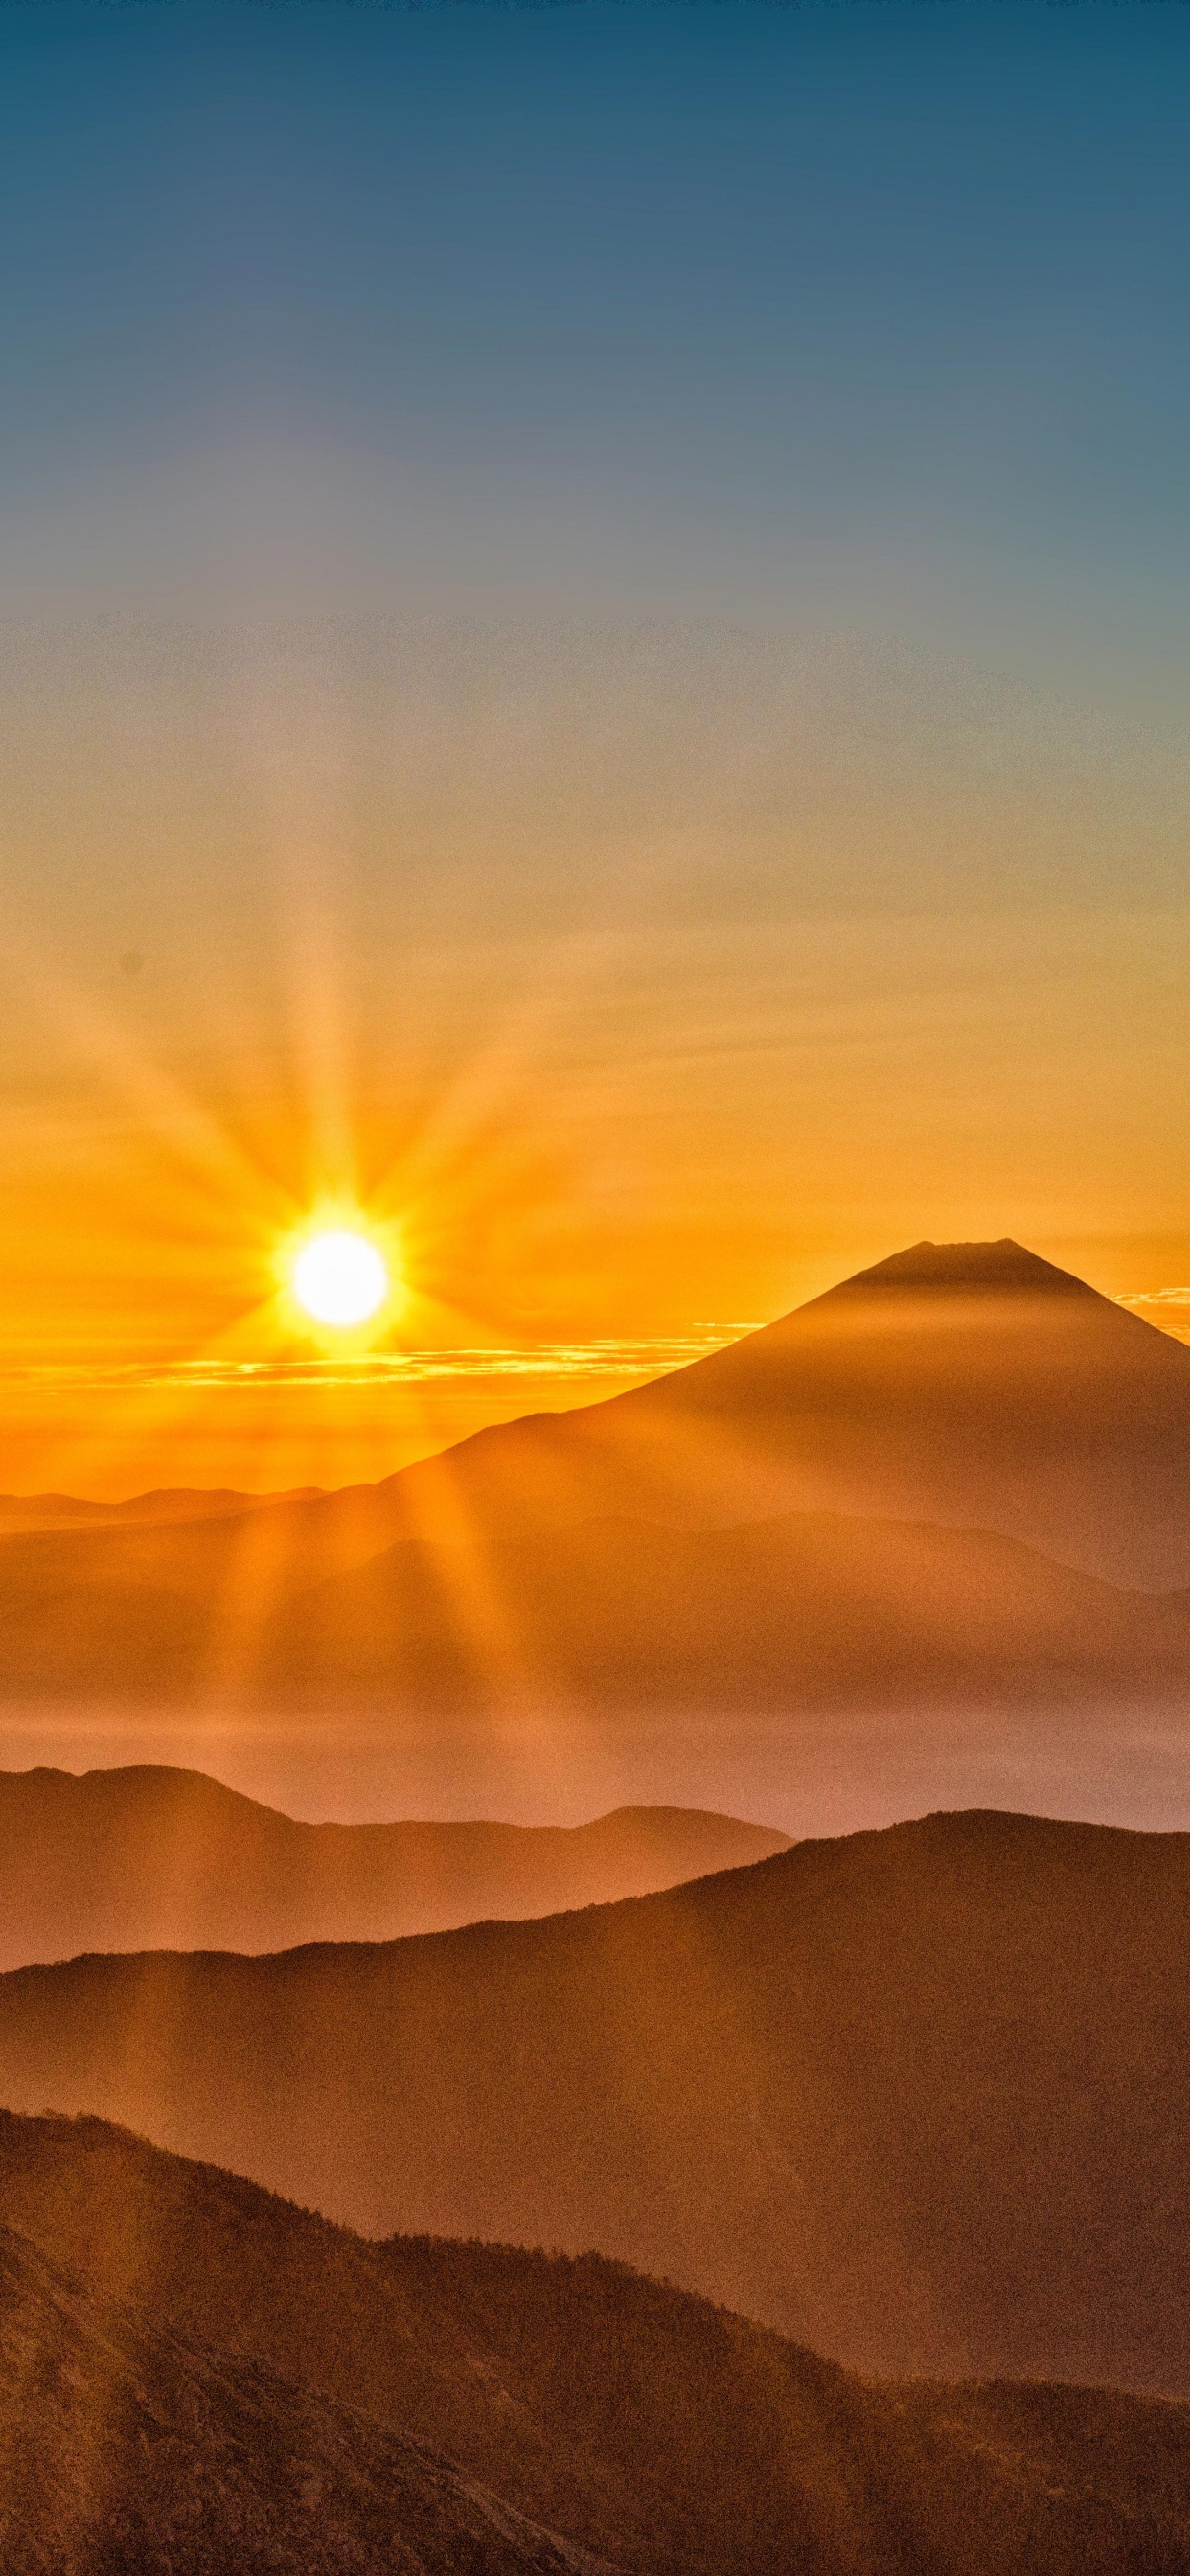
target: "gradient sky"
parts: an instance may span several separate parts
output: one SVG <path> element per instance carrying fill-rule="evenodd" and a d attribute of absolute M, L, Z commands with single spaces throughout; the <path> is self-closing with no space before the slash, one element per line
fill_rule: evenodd
<path fill-rule="evenodd" d="M 384 1470 L 483 1419 L 611 1391 L 920 1236 L 1012 1235 L 1190 1332 L 1187 923 L 1190 12 L 1172 5 L 541 6 L 20 6 L 0 11 L 0 864 L 4 869 L 0 1486 L 116 1492 L 158 1482 L 325 1483 Z M 275 1244 L 326 1194 L 402 1231 L 413 1298 L 382 1344 L 349 1369 L 297 1336 L 273 1298 Z"/>

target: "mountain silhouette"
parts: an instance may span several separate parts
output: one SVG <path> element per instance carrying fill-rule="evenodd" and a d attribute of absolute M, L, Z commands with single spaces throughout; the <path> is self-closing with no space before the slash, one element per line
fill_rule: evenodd
<path fill-rule="evenodd" d="M 0 2096 L 16 2109 L 86 2111 L 123 2121 L 181 2152 L 210 2158 L 374 2235 L 398 2229 L 602 2251 L 713 2297 L 867 2372 L 1104 2380 L 1170 2395 L 1190 2394 L 1190 2225 L 1183 2167 L 1190 2056 L 1184 1997 L 1190 1949 L 1190 1839 L 975 1812 L 814 1844 L 665 1893 L 534 1922 L 491 1924 L 384 1945 L 315 1946 L 264 1959 L 150 1954 L 16 1970 L 0 1980 Z"/>
<path fill-rule="evenodd" d="M 490 2576 L 601 2576 L 606 2565 L 527 2522 L 425 2448 L 253 2365 L 163 2330 L 154 2316 L 97 2297 L 8 2229 L 0 2226 L 0 2542 L 8 2576 L 42 2576 L 45 2569 L 168 2569 L 184 2576 L 386 2576 L 396 2566 L 427 2576 L 457 2576 L 462 2567 Z"/>
<path fill-rule="evenodd" d="M 490 1917 L 523 1918 L 646 1892 L 769 1855 L 789 1842 L 780 1832 L 697 1811 L 629 1807 L 577 1828 L 523 1827 L 499 1823 L 316 1824 L 294 1821 L 196 1772 L 148 1766 L 74 1775 L 49 1769 L 0 1774 L 0 1968 L 98 1950 L 231 1948 L 256 1953 L 316 1940 L 382 1940 Z"/>
<path fill-rule="evenodd" d="M 0 1538 L 0 1685 L 9 1699 L 271 1707 L 676 1704 L 715 1708 L 1061 1695 L 1181 1699 L 1190 1675 L 1190 1352 L 1077 1280 L 1013 1244 L 914 1247 L 727 1348 L 606 1403 L 495 1427 L 376 1486 L 268 1499 L 162 1494 L 71 1518 L 60 1496 L 15 1506 Z"/>
<path fill-rule="evenodd" d="M 859 1274 L 777 1322 L 666 1377 L 597 1406 L 482 1433 L 441 1462 L 427 1462 L 382 1488 L 448 1529 L 452 1490 L 457 1513 L 487 1518 L 501 1504 L 556 1521 L 611 1511 L 709 1524 L 821 1510 L 994 1530 L 1117 1583 L 1170 1589 L 1190 1583 L 1190 1352 L 1075 1278 L 1008 1240 L 991 1244 L 918 1245 Z"/>
<path fill-rule="evenodd" d="M 395 2569 L 492 2576 L 613 2566 L 628 2576 L 983 2576 L 995 2567 L 1038 2576 L 1181 2576 L 1190 2534 L 1190 2410 L 1090 2389 L 931 2383 L 873 2387 L 764 2329 L 616 2264 L 420 2237 L 369 2243 L 214 2167 L 181 2161 L 101 2122 L 0 2116 L 0 2530 L 6 2570 L 170 2568 L 176 2576 L 370 2576 Z"/>

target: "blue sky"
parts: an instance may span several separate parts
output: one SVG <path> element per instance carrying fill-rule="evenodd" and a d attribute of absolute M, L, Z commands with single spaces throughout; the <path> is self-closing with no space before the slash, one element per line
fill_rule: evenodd
<path fill-rule="evenodd" d="M 799 612 L 808 596 L 878 617 L 986 614 L 999 634 L 1037 618 L 1078 656 L 1088 622 L 1113 621 L 1140 653 L 1185 643 L 1190 13 L 1177 6 L 748 6 L 370 7 L 24 6 L 10 0 L 0 23 L 0 154 L 6 258 L 0 494 L 22 526 L 8 544 L 19 594 L 185 592 L 372 603 L 379 585 L 491 604 L 540 596 Z"/>

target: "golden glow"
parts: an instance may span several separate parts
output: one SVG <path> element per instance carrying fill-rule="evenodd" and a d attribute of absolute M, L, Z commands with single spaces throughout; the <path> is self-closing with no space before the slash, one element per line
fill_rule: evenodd
<path fill-rule="evenodd" d="M 291 1286 L 299 1308 L 316 1324 L 348 1331 L 374 1320 L 391 1292 L 389 1274 L 382 1252 L 367 1236 L 342 1227 L 316 1233 L 304 1244 L 293 1265 Z"/>

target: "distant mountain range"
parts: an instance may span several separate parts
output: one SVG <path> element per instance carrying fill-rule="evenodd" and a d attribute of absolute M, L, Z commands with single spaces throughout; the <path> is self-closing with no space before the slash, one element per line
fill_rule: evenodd
<path fill-rule="evenodd" d="M 10 1700 L 319 1710 L 778 1710 L 984 1702 L 1185 1700 L 1190 1683 L 1190 1351 L 1015 1244 L 914 1247 L 723 1351 L 608 1403 L 494 1428 L 375 1487 L 274 1498 L 166 1494 L 107 1509 L 50 1497 L 10 1504 L 0 1540 L 0 1687 Z"/>
<path fill-rule="evenodd" d="M 175 2150 L 215 2160 L 364 2231 L 421 2230 L 609 2253 L 713 2297 L 866 2371 L 1106 2380 L 1144 2390 L 1190 2395 L 1190 2210 L 1184 2172 L 1190 2085 L 1190 1840 L 977 1812 L 816 1844 L 661 1894 L 535 1922 L 491 1924 L 379 1946 L 315 1946 L 268 1958 L 144 1955 L 23 1969 L 0 1979 L 0 2097 L 16 2109 L 86 2111 L 123 2121 Z"/>
<path fill-rule="evenodd" d="M 455 1926 L 487 1917 L 524 1918 L 647 1892 L 768 1856 L 788 1846 L 788 1836 L 714 1814 L 670 1808 L 627 1808 L 575 1828 L 525 1827 L 500 1823 L 312 1824 L 277 1813 L 196 1772 L 158 1766 L 92 1772 L 80 1778 L 49 1769 L 0 1774 L 0 1969 L 97 1951 L 150 1949 L 271 1951 L 313 1941 L 372 1941 Z"/>
<path fill-rule="evenodd" d="M 421 2238 L 370 2244 L 213 2167 L 181 2162 L 99 2122 L 0 2117 L 0 2551 L 7 2576 L 168 2568 L 183 2576 L 701 2576 L 1101 2576 L 1182 2576 L 1190 2553 L 1190 2410 L 1102 2391 L 1013 2385 L 869 2385 L 773 2334 L 612 2263 Z"/>

